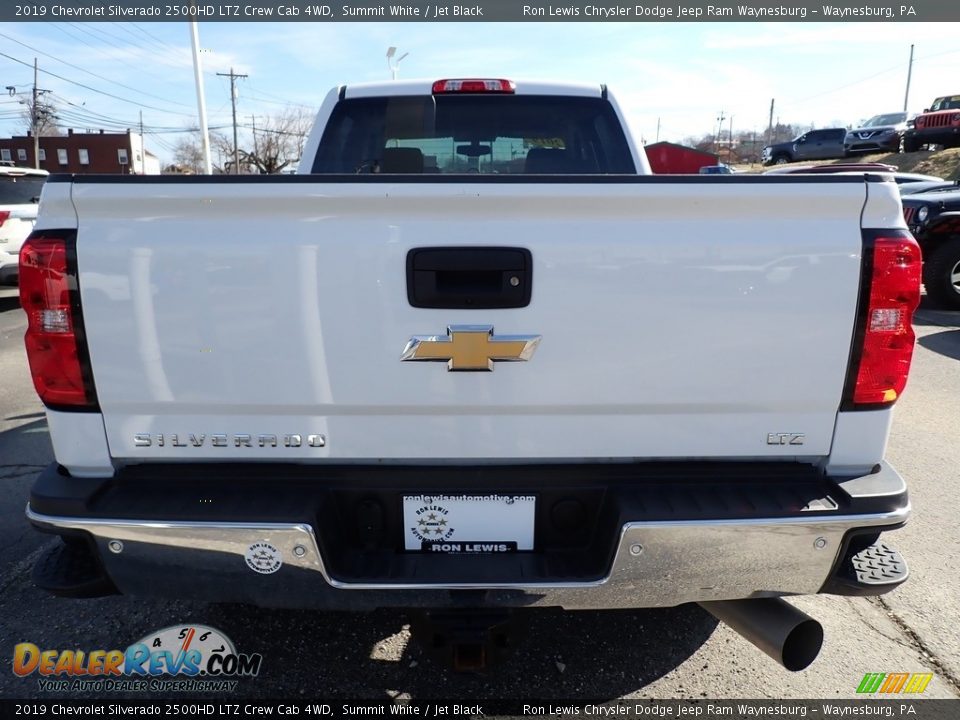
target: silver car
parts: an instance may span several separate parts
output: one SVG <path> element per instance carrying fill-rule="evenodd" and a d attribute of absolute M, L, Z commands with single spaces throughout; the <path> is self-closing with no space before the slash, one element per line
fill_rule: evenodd
<path fill-rule="evenodd" d="M 904 112 L 893 112 L 874 116 L 865 122 L 862 127 L 849 130 L 844 140 L 844 150 L 848 154 L 875 152 L 900 152 L 903 134 L 907 127 L 908 113 Z"/>

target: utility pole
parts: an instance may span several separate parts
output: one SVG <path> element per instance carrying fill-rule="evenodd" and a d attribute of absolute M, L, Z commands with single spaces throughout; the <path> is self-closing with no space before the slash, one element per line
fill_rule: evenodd
<path fill-rule="evenodd" d="M 146 153 L 145 148 L 144 137 L 143 114 L 141 109 L 139 112 L 139 124 L 140 144 L 141 166 L 141 175 L 145 174 L 145 163 L 146 159 L 145 155 Z"/>
<path fill-rule="evenodd" d="M 254 151 L 254 155 L 259 159 L 259 153 L 256 132 L 256 127 L 255 123 L 256 117 L 255 115 L 251 115 L 251 124 L 252 130 Z"/>
<path fill-rule="evenodd" d="M 233 139 L 234 161 L 235 174 L 239 174 L 239 161 L 238 136 L 236 106 L 237 95 L 235 81 L 239 78 L 247 78 L 248 75 L 234 73 L 232 66 L 229 73 L 217 73 L 218 76 L 230 77 L 231 87 L 232 117 L 233 121 Z"/>
<path fill-rule="evenodd" d="M 771 144 L 773 140 L 773 119 L 774 115 L 775 99 L 771 99 L 769 115 L 769 121 L 767 135 L 767 145 Z"/>
<path fill-rule="evenodd" d="M 908 112 L 908 103 L 912 73 L 912 69 L 914 54 L 914 45 L 911 43 L 910 50 L 910 54 L 909 58 L 908 71 L 904 101 L 903 111 Z"/>
<path fill-rule="evenodd" d="M 34 165 L 35 169 L 39 169 L 39 109 L 38 99 L 39 95 L 38 86 L 38 62 L 36 57 L 34 60 L 34 79 L 32 91 L 31 122 L 34 145 Z"/>
<path fill-rule="evenodd" d="M 733 158 L 734 145 L 733 140 L 733 126 L 734 114 L 729 117 L 729 131 L 728 141 L 729 141 L 727 154 L 726 157 L 726 161 L 728 164 L 732 162 Z"/>
<path fill-rule="evenodd" d="M 726 117 L 724 112 L 722 109 L 717 119 L 718 124 L 718 128 L 715 140 L 715 146 L 717 150 L 719 150 L 720 136 L 722 130 L 722 126 L 723 122 Z"/>
<path fill-rule="evenodd" d="M 196 21 L 191 21 L 190 24 L 193 65 L 199 115 L 201 139 L 203 152 L 205 174 L 210 175 L 212 171 L 209 137 L 202 70 L 201 66 L 199 42 L 198 26 Z"/>
<path fill-rule="evenodd" d="M 657 119 L 657 123 L 656 138 L 655 142 L 659 142 L 659 138 L 661 125 L 661 119 L 659 116 Z"/>

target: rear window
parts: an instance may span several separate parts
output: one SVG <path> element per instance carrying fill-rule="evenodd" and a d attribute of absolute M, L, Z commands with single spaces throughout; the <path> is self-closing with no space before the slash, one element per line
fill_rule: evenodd
<path fill-rule="evenodd" d="M 38 201 L 45 177 L 33 176 L 20 176 L 0 175 L 0 205 L 10 205 L 34 203 Z"/>
<path fill-rule="evenodd" d="M 314 173 L 355 174 L 378 173 L 487 174 L 634 174 L 635 169 L 624 134 L 610 103 L 603 99 L 554 96 L 495 95 L 441 95 L 346 99 L 338 103 L 328 122 L 312 169 Z"/>

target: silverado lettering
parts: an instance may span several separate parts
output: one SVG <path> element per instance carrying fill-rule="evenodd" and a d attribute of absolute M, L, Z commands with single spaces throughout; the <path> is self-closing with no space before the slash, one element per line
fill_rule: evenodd
<path fill-rule="evenodd" d="M 320 434 L 311 434 L 307 435 L 293 434 L 280 435 L 270 434 L 251 435 L 247 434 L 191 434 L 136 433 L 134 437 L 134 447 L 166 447 L 202 447 L 206 444 L 215 447 L 279 447 L 325 447 L 326 443 L 325 436 Z"/>

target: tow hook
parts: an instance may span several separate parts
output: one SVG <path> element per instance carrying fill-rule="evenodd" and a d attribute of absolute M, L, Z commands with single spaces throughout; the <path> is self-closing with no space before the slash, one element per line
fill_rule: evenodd
<path fill-rule="evenodd" d="M 482 672 L 504 661 L 525 633 L 527 622 L 526 613 L 513 610 L 467 609 L 414 611 L 411 616 L 411 633 L 427 654 L 457 672 L 470 673 Z"/>

